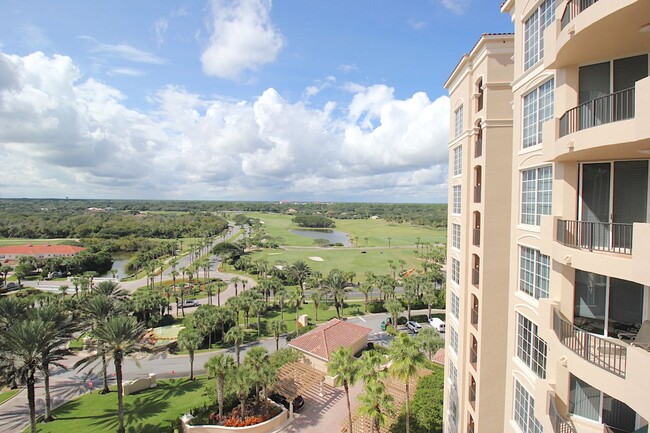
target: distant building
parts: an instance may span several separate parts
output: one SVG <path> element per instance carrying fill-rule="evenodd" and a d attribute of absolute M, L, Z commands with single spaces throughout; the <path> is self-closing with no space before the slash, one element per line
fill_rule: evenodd
<path fill-rule="evenodd" d="M 10 262 L 17 261 L 22 256 L 32 256 L 41 259 L 55 257 L 71 257 L 84 250 L 85 248 L 67 245 L 57 245 L 43 244 L 39 245 L 27 244 L 28 245 L 14 246 L 8 246 L 0 247 L 0 261 L 5 262 Z"/>

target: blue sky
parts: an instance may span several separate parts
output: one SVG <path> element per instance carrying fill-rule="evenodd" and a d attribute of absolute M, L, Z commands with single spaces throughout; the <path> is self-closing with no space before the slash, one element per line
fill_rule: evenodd
<path fill-rule="evenodd" d="M 114 1 L 110 2 L 3 0 L 0 18 L 0 154 L 9 175 L 0 178 L 0 197 L 140 198 L 234 200 L 297 200 L 411 202 L 446 202 L 449 103 L 442 85 L 461 56 L 469 50 L 483 32 L 508 32 L 512 29 L 509 17 L 499 12 L 500 1 L 470 0 L 308 0 Z"/>

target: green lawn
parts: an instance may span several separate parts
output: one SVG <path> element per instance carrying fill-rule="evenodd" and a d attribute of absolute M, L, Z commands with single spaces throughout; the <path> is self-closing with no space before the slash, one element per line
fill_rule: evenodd
<path fill-rule="evenodd" d="M 405 269 L 415 268 L 420 271 L 422 261 L 415 256 L 415 247 L 392 247 L 390 248 L 334 248 L 314 249 L 298 248 L 276 249 L 265 249 L 252 254 L 252 259 L 264 258 L 272 265 L 279 260 L 284 261 L 290 264 L 298 260 L 303 260 L 315 271 L 321 271 L 325 277 L 333 269 L 338 269 L 344 271 L 354 271 L 357 275 L 354 281 L 357 282 L 365 280 L 364 273 L 370 271 L 378 275 L 393 273 L 388 260 L 393 260 L 393 264 L 397 265 L 400 271 L 399 259 L 406 261 Z M 308 257 L 320 257 L 324 261 L 315 261 Z"/>
<path fill-rule="evenodd" d="M 172 420 L 195 407 L 208 402 L 208 397 L 204 396 L 204 392 L 208 379 L 204 377 L 200 377 L 194 382 L 184 379 L 159 381 L 157 387 L 124 397 L 125 411 L 125 427 L 127 433 L 168 433 Z M 117 393 L 113 392 L 105 396 L 94 392 L 71 401 L 63 405 L 54 411 L 54 415 L 58 420 L 50 423 L 38 425 L 38 432 L 43 433 L 68 433 L 72 432 L 97 433 L 114 433 L 117 429 Z"/>
<path fill-rule="evenodd" d="M 30 244 L 60 244 L 70 239 L 38 239 L 16 238 L 0 238 L 0 246 L 8 246 Z"/>
<path fill-rule="evenodd" d="M 21 389 L 13 389 L 15 390 L 11 390 L 0 392 L 0 404 L 1 404 L 8 400 L 21 391 Z"/>
<path fill-rule="evenodd" d="M 357 246 L 362 247 L 387 247 L 389 243 L 388 238 L 391 238 L 390 242 L 391 246 L 414 246 L 417 242 L 446 243 L 446 230 L 429 228 L 421 226 L 416 226 L 406 223 L 401 223 L 388 222 L 382 219 L 352 219 L 350 220 L 335 220 L 336 224 L 335 230 L 348 233 L 352 242 L 357 238 Z M 283 214 L 261 213 L 252 212 L 245 215 L 254 218 L 258 218 L 264 222 L 265 231 L 275 237 L 282 237 L 285 241 L 284 245 L 299 246 L 314 246 L 313 239 L 308 238 L 290 233 L 288 229 L 301 229 L 291 222 L 292 216 Z"/>

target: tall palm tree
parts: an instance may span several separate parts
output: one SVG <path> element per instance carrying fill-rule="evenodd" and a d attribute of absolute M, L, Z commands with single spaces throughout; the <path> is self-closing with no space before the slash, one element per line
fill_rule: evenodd
<path fill-rule="evenodd" d="M 365 313 L 368 313 L 368 308 L 369 296 L 372 292 L 374 290 L 374 286 L 369 282 L 368 281 L 361 283 L 358 289 L 359 292 L 364 295 L 364 309 Z"/>
<path fill-rule="evenodd" d="M 106 351 L 113 359 L 116 373 L 118 406 L 118 433 L 125 433 L 124 420 L 123 389 L 123 363 L 126 356 L 137 351 L 143 350 L 144 348 L 141 342 L 145 330 L 143 324 L 136 321 L 133 317 L 122 316 L 110 317 L 107 321 L 100 322 L 99 326 L 95 329 L 94 333 L 100 344 L 104 346 Z"/>
<path fill-rule="evenodd" d="M 290 304 L 295 307 L 296 324 L 298 322 L 299 308 L 302 301 L 302 296 L 300 288 L 296 287 L 291 287 L 287 292 L 287 298 Z"/>
<path fill-rule="evenodd" d="M 279 339 L 282 334 L 287 332 L 287 327 L 286 323 L 282 320 L 278 319 L 272 319 L 268 324 L 270 332 L 272 332 L 274 336 L 276 344 L 276 352 L 279 348 Z"/>
<path fill-rule="evenodd" d="M 393 340 L 389 349 L 389 356 L 392 362 L 389 368 L 390 373 L 397 378 L 405 382 L 407 396 L 405 405 L 406 417 L 406 433 L 410 433 L 410 411 L 409 400 L 410 398 L 409 385 L 410 378 L 414 376 L 417 372 L 417 368 L 421 366 L 425 360 L 423 353 L 420 350 L 420 344 L 416 339 L 409 337 L 407 333 L 401 333 Z"/>
<path fill-rule="evenodd" d="M 259 399 L 260 386 L 263 380 L 262 373 L 263 368 L 268 362 L 268 352 L 263 346 L 256 346 L 251 348 L 245 353 L 244 364 L 250 367 L 252 374 L 252 379 L 255 385 L 256 391 L 256 398 Z"/>
<path fill-rule="evenodd" d="M 297 260 L 289 266 L 289 273 L 298 284 L 300 290 L 301 296 L 303 296 L 304 290 L 304 284 L 307 279 L 311 274 L 311 269 L 307 263 L 302 260 Z"/>
<path fill-rule="evenodd" d="M 3 349 L 4 362 L 10 367 L 14 375 L 27 385 L 31 433 L 36 433 L 36 413 L 35 394 L 36 372 L 40 369 L 48 357 L 52 361 L 48 364 L 59 365 L 58 361 L 68 354 L 65 344 L 69 341 L 68 337 L 58 333 L 56 326 L 39 318 L 29 318 L 14 322 L 10 328 L 0 334 L 0 345 Z"/>
<path fill-rule="evenodd" d="M 235 325 L 229 329 L 225 336 L 225 340 L 228 342 L 233 343 L 235 351 L 236 359 L 238 367 L 240 364 L 240 347 L 243 342 L 245 337 L 245 333 L 243 328 L 239 325 Z"/>
<path fill-rule="evenodd" d="M 352 433 L 352 415 L 349 394 L 349 387 L 355 384 L 358 378 L 358 366 L 353 357 L 351 349 L 348 347 L 341 347 L 330 354 L 330 360 L 328 363 L 328 375 L 335 377 L 335 386 L 343 386 L 346 394 L 349 428 L 348 432 Z"/>
<path fill-rule="evenodd" d="M 361 356 L 357 362 L 358 366 L 359 374 L 364 380 L 366 384 L 370 382 L 378 382 L 387 376 L 387 370 L 381 366 L 386 362 L 385 357 L 375 350 L 369 350 L 363 352 Z"/>
<path fill-rule="evenodd" d="M 117 282 L 111 281 L 101 281 L 94 289 L 94 294 L 101 294 L 115 300 L 123 300 L 127 298 L 130 294 L 125 290 L 120 288 L 120 286 Z"/>
<path fill-rule="evenodd" d="M 232 385 L 236 391 L 236 394 L 240 402 L 240 418 L 242 421 L 245 417 L 245 404 L 246 398 L 250 390 L 252 382 L 251 381 L 251 372 L 248 366 L 242 365 L 236 368 L 230 378 Z"/>
<path fill-rule="evenodd" d="M 219 410 L 219 418 L 221 419 L 223 416 L 224 389 L 226 377 L 231 374 L 235 367 L 235 363 L 232 356 L 221 353 L 220 354 L 210 357 L 207 361 L 204 366 L 210 377 L 214 377 L 216 380 L 217 394 L 217 399 Z"/>
<path fill-rule="evenodd" d="M 341 271 L 337 269 L 333 269 L 323 281 L 323 286 L 334 302 L 337 314 L 337 318 L 341 319 L 341 310 L 343 307 L 344 302 L 347 295 L 347 281 Z"/>
<path fill-rule="evenodd" d="M 233 283 L 235 291 L 235 296 L 238 296 L 238 285 L 241 280 L 237 275 L 230 280 L 232 284 Z"/>
<path fill-rule="evenodd" d="M 322 294 L 319 290 L 315 290 L 311 293 L 310 298 L 314 305 L 315 311 L 315 320 L 317 323 L 318 319 L 318 313 L 319 305 L 321 304 L 322 300 Z"/>
<path fill-rule="evenodd" d="M 404 308 L 402 304 L 399 300 L 395 299 L 391 299 L 385 302 L 384 306 L 388 312 L 391 316 L 392 320 L 392 324 L 395 330 L 397 325 L 397 321 L 399 314 L 403 312 Z"/>
<path fill-rule="evenodd" d="M 266 311 L 266 304 L 263 299 L 257 298 L 252 301 L 251 306 L 252 313 L 256 315 L 257 320 L 257 324 L 258 338 L 260 337 L 261 333 L 261 314 Z"/>
<path fill-rule="evenodd" d="M 444 346 L 444 339 L 440 335 L 434 328 L 430 327 L 425 327 L 419 331 L 416 338 L 419 342 L 423 351 L 427 352 L 429 360 L 431 361 L 433 356 L 438 350 Z"/>
<path fill-rule="evenodd" d="M 190 367 L 190 381 L 194 381 L 194 370 L 193 368 L 195 351 L 199 349 L 202 343 L 204 338 L 198 330 L 193 328 L 186 328 L 181 331 L 178 335 L 178 345 L 182 348 L 188 351 L 189 355 Z"/>
<path fill-rule="evenodd" d="M 373 432 L 379 433 L 381 428 L 387 424 L 388 420 L 388 415 L 394 412 L 393 397 L 385 392 L 385 385 L 381 382 L 367 382 L 365 386 L 365 392 L 359 395 L 358 399 L 359 403 L 358 411 L 363 415 L 368 416 L 371 420 Z"/>

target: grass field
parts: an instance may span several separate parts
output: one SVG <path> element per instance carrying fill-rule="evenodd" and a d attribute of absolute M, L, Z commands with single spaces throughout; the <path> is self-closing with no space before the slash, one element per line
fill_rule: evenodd
<path fill-rule="evenodd" d="M 338 269 L 344 271 L 353 271 L 357 273 L 354 282 L 365 281 L 364 273 L 370 271 L 378 275 L 393 273 L 388 260 L 392 260 L 399 270 L 399 259 L 406 261 L 405 269 L 415 268 L 420 270 L 422 261 L 415 256 L 414 247 L 404 247 L 392 248 L 336 248 L 314 249 L 303 248 L 269 249 L 256 252 L 252 254 L 253 259 L 264 258 L 272 265 L 277 261 L 285 261 L 290 264 L 298 260 L 304 260 L 312 270 L 322 272 L 325 277 L 331 269 Z M 320 257 L 324 261 L 314 261 L 308 257 Z"/>
<path fill-rule="evenodd" d="M 38 239 L 16 238 L 0 238 L 0 246 L 8 246 L 30 244 L 60 244 L 70 239 Z"/>
<path fill-rule="evenodd" d="M 203 394 L 208 378 L 198 376 L 196 381 L 192 382 L 186 379 L 170 380 L 159 381 L 157 387 L 124 397 L 125 419 L 126 433 L 151 433 L 168 432 L 172 421 L 178 416 L 197 406 L 204 404 L 209 399 Z M 117 395 L 115 391 L 103 396 L 95 392 L 71 401 L 54 410 L 55 422 L 37 425 L 39 433 L 68 433 L 73 431 L 88 433 L 114 433 L 117 429 Z"/>
<path fill-rule="evenodd" d="M 1 404 L 8 400 L 21 391 L 21 389 L 13 389 L 15 390 L 11 390 L 0 392 L 0 404 Z"/>
<path fill-rule="evenodd" d="M 378 219 L 360 219 L 358 220 L 336 220 L 335 230 L 347 232 L 352 242 L 356 239 L 359 247 L 388 247 L 390 237 L 390 246 L 414 246 L 417 242 L 446 243 L 446 230 L 429 228 L 421 226 L 415 226 L 405 223 L 401 224 Z M 264 222 L 264 228 L 271 236 L 284 238 L 286 245 L 297 246 L 314 246 L 313 240 L 302 236 L 292 234 L 288 230 L 301 228 L 291 222 L 292 216 L 282 214 L 254 213 L 246 213 L 248 217 L 258 218 Z"/>

